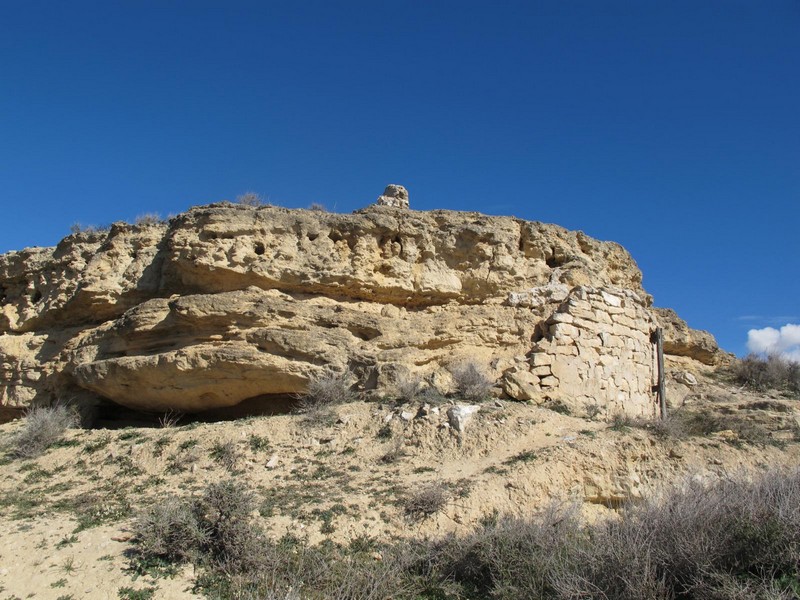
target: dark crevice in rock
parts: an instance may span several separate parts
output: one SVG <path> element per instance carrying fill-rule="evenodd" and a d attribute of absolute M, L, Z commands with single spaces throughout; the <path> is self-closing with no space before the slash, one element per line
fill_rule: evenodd
<path fill-rule="evenodd" d="M 206 423 L 237 420 L 257 416 L 271 416 L 291 413 L 297 409 L 299 400 L 296 396 L 282 394 L 258 396 L 244 400 L 238 404 L 231 407 L 219 408 L 192 414 L 164 413 L 137 411 L 120 405 L 106 399 L 101 400 L 94 409 L 94 413 L 90 427 L 94 429 L 120 429 L 128 427 L 143 427 L 160 428 L 167 419 L 177 420 L 176 424 L 182 426 L 194 423 Z"/>

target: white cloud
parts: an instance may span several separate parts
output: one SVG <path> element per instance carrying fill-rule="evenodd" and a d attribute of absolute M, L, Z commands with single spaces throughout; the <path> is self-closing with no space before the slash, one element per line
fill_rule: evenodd
<path fill-rule="evenodd" d="M 800 362 L 800 324 L 787 324 L 778 329 L 767 327 L 760 329 L 752 329 L 748 331 L 748 337 L 747 346 L 749 351 L 754 353 L 765 354 L 775 353 L 795 362 Z"/>

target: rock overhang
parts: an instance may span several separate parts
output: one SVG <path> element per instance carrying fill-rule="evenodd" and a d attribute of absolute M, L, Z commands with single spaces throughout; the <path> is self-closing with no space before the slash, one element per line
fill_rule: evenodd
<path fill-rule="evenodd" d="M 540 333 L 569 295 L 582 288 L 636 299 L 641 330 L 656 322 L 635 261 L 622 247 L 553 225 L 476 213 L 437 210 L 425 212 L 390 206 L 373 206 L 349 215 L 271 207 L 253 207 L 221 203 L 194 208 L 164 224 L 142 226 L 115 224 L 108 232 L 71 235 L 54 248 L 0 255 L 0 352 L 4 353 L 0 381 L 3 402 L 26 402 L 62 397 L 73 387 L 129 406 L 150 410 L 196 410 L 231 405 L 257 395 L 301 393 L 308 380 L 326 369 L 372 371 L 368 378 L 378 390 L 389 390 L 396 370 L 414 371 L 439 386 L 446 385 L 449 364 L 469 358 L 483 362 L 506 392 L 513 388 L 507 381 L 534 381 L 531 357 L 541 345 Z M 542 399 L 545 395 L 540 387 L 522 394 Z M 704 338 L 704 359 L 715 353 Z M 692 346 L 691 336 L 682 336 L 683 349 Z M 527 360 L 528 376 L 519 366 Z M 591 384 L 582 389 L 591 396 Z"/>

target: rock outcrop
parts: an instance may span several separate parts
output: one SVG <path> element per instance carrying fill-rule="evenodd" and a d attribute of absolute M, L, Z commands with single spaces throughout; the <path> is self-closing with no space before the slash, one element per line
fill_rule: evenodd
<path fill-rule="evenodd" d="M 653 312 L 657 322 L 663 329 L 665 338 L 664 349 L 666 353 L 678 356 L 684 356 L 708 365 L 716 365 L 728 359 L 728 355 L 720 351 L 714 337 L 708 332 L 689 328 L 685 321 L 678 316 L 673 309 L 659 308 L 654 308 Z"/>
<path fill-rule="evenodd" d="M 390 184 L 385 189 L 383 194 L 377 198 L 376 204 L 380 206 L 385 206 L 408 209 L 410 207 L 408 190 L 403 186 L 395 184 Z"/>
<path fill-rule="evenodd" d="M 329 370 L 353 372 L 361 389 L 390 393 L 399 376 L 418 375 L 443 392 L 451 385 L 450 368 L 467 360 L 479 362 L 497 381 L 497 394 L 541 403 L 556 399 L 576 407 L 595 402 L 603 410 L 648 414 L 655 406 L 650 386 L 653 373 L 650 333 L 659 322 L 666 328 L 666 351 L 710 362 L 718 351 L 712 337 L 694 332 L 652 309 L 635 262 L 622 247 L 553 225 L 465 212 L 407 210 L 408 193 L 400 186 L 389 186 L 382 202 L 351 215 L 224 203 L 196 207 L 164 224 L 115 224 L 106 231 L 72 234 L 53 248 L 33 248 L 0 256 L 0 404 L 17 406 L 75 398 L 86 402 L 109 401 L 137 410 L 193 412 L 302 393 L 311 378 Z"/>

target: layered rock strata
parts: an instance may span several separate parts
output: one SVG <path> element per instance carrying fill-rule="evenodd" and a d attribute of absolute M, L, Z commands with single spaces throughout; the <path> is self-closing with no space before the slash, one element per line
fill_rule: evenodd
<path fill-rule="evenodd" d="M 87 402 L 107 400 L 138 410 L 193 412 L 304 392 L 309 379 L 330 370 L 353 372 L 361 389 L 390 393 L 398 377 L 414 375 L 445 392 L 452 386 L 451 368 L 466 361 L 477 361 L 497 382 L 497 394 L 540 402 L 558 399 L 577 408 L 594 402 L 602 410 L 645 414 L 653 408 L 651 331 L 664 317 L 652 309 L 635 262 L 622 247 L 555 226 L 513 218 L 447 211 L 418 212 L 395 206 L 374 206 L 350 215 L 223 203 L 194 208 L 164 224 L 115 224 L 108 230 L 70 235 L 54 248 L 33 248 L 0 256 L 0 403 L 17 406 L 75 398 Z M 718 353 L 714 341 L 674 322 L 666 349 L 711 363 Z"/>

